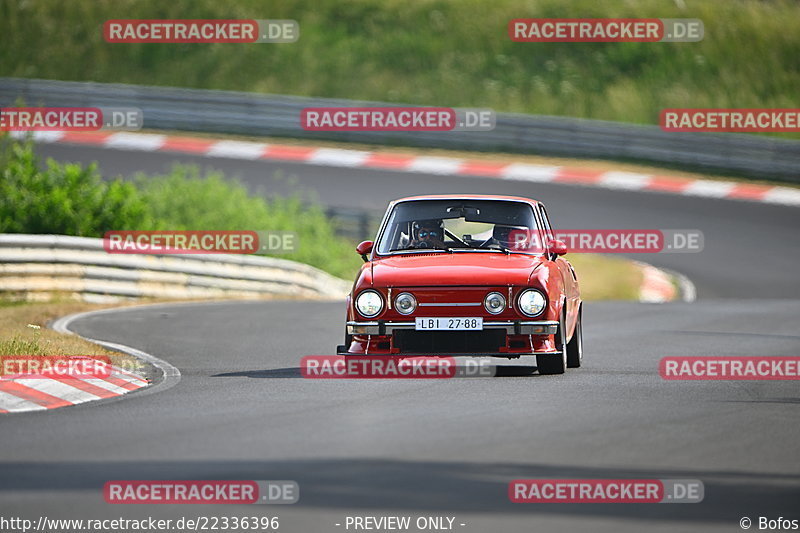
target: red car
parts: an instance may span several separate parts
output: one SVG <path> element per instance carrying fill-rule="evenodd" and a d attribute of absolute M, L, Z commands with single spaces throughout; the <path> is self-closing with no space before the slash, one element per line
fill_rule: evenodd
<path fill-rule="evenodd" d="M 576 272 L 562 256 L 567 252 L 565 243 L 554 239 L 547 212 L 542 202 L 520 197 L 463 195 L 440 195 L 403 198 L 389 204 L 375 241 L 364 241 L 355 249 L 365 260 L 347 300 L 346 342 L 336 350 L 341 355 L 377 355 L 398 356 L 447 355 L 491 356 L 514 358 L 535 354 L 540 374 L 562 374 L 567 367 L 580 367 L 582 358 L 582 304 Z"/>

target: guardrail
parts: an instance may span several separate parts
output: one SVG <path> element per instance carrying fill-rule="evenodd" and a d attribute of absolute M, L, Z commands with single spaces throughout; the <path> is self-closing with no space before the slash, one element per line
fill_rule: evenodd
<path fill-rule="evenodd" d="M 43 299 L 55 293 L 80 294 L 85 300 L 100 301 L 127 298 L 164 298 L 171 299 L 245 297 L 276 295 L 318 299 L 342 299 L 349 290 L 349 283 L 308 265 L 283 259 L 245 255 L 206 254 L 156 255 L 109 254 L 103 249 L 103 239 L 54 235 L 0 234 L 0 293 L 24 295 L 26 299 Z"/>
<path fill-rule="evenodd" d="M 0 78 L 0 106 L 14 105 L 20 99 L 29 105 L 137 107 L 143 110 L 145 128 L 156 129 L 287 137 L 486 151 L 501 151 L 582 158 L 596 158 L 634 160 L 763 178 L 800 182 L 800 141 L 741 134 L 684 133 L 663 132 L 659 127 L 592 120 L 516 114 L 498 114 L 496 128 L 489 132 L 311 132 L 301 129 L 299 112 L 306 107 L 347 106 L 395 106 L 399 104 L 258 94 L 240 92 L 10 78 Z"/>

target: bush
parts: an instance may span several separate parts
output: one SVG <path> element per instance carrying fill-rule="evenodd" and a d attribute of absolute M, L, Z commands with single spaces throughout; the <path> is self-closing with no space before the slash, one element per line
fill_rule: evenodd
<path fill-rule="evenodd" d="M 357 269 L 361 261 L 355 253 L 353 243 L 336 235 L 333 225 L 319 206 L 305 202 L 299 197 L 265 199 L 260 196 L 252 196 L 240 182 L 225 179 L 221 173 L 210 173 L 202 178 L 197 167 L 175 166 L 170 174 L 153 177 L 142 175 L 137 176 L 136 183 L 153 215 L 165 228 L 176 230 L 216 230 L 291 231 L 298 235 L 297 250 L 290 254 L 280 254 L 275 256 L 303 262 L 349 279 Z"/>
<path fill-rule="evenodd" d="M 130 229 L 153 229 L 154 223 L 149 208 L 133 184 L 119 180 L 103 181 L 94 164 L 84 168 L 78 164 L 60 164 L 48 159 L 45 170 L 40 170 L 37 159 L 30 144 L 5 141 L 0 158 L 0 232 L 45 234 L 50 233 L 84 236 L 100 236 L 109 228 Z"/>
<path fill-rule="evenodd" d="M 333 225 L 319 206 L 306 204 L 300 197 L 267 199 L 251 195 L 243 185 L 216 172 L 202 177 L 196 167 L 175 166 L 169 174 L 158 176 L 138 175 L 133 181 L 113 180 L 104 182 L 95 165 L 62 164 L 49 159 L 42 171 L 30 144 L 0 139 L 0 233 L 60 234 L 93 237 L 101 237 L 108 230 L 217 230 L 292 231 L 299 237 L 296 252 L 275 256 L 307 263 L 338 276 L 350 278 L 359 266 L 360 260 L 353 250 L 355 244 L 336 235 Z"/>

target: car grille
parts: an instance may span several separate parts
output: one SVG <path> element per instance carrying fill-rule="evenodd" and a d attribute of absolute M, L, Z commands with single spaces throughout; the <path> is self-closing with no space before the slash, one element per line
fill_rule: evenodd
<path fill-rule="evenodd" d="M 489 329 L 481 331 L 434 331 L 394 330 L 394 346 L 399 349 L 401 353 L 469 354 L 474 353 L 497 353 L 500 347 L 505 347 L 506 331 L 501 329 Z"/>

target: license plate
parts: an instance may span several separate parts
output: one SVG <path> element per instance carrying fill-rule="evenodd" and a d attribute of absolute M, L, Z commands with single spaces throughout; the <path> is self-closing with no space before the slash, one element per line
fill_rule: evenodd
<path fill-rule="evenodd" d="M 452 330 L 483 330 L 483 317 L 437 317 L 433 318 L 417 317 L 415 320 L 415 328 L 417 331 Z"/>

